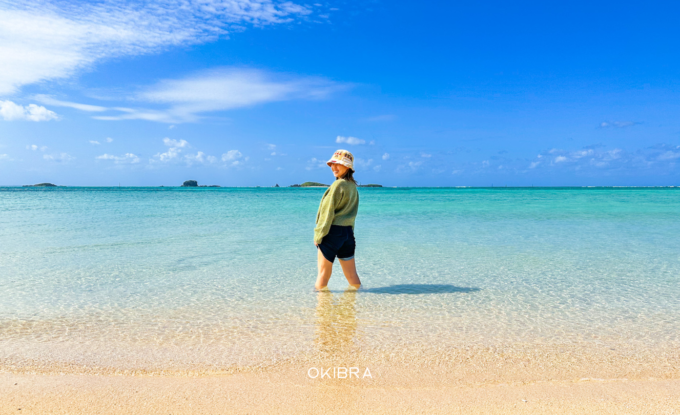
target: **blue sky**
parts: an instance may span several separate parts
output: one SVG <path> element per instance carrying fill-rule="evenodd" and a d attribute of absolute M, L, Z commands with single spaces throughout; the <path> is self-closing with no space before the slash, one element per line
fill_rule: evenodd
<path fill-rule="evenodd" d="M 675 2 L 573 2 L 555 5 L 548 2 L 275 2 L 260 0 L 162 0 L 150 3 L 117 1 L 0 1 L 0 185 L 20 185 L 47 181 L 65 185 L 177 185 L 188 179 L 225 186 L 286 185 L 311 180 L 329 183 L 333 178 L 324 163 L 338 147 L 355 153 L 359 182 L 396 186 L 680 185 L 680 27 L 676 20 L 680 7 Z"/>

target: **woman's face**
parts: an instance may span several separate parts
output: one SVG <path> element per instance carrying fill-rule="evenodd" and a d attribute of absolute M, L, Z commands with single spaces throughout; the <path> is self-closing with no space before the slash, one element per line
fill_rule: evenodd
<path fill-rule="evenodd" d="M 334 175 L 336 178 L 344 176 L 348 169 L 348 167 L 344 166 L 344 165 L 332 163 L 330 166 L 332 170 Z"/>

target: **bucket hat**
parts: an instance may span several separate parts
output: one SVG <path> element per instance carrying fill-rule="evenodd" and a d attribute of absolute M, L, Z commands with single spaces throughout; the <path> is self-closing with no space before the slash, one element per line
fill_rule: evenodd
<path fill-rule="evenodd" d="M 352 170 L 352 172 L 355 172 L 353 165 L 354 157 L 349 151 L 340 149 L 335 152 L 331 158 L 327 163 L 328 167 L 332 164 L 340 164 L 345 166 Z"/>

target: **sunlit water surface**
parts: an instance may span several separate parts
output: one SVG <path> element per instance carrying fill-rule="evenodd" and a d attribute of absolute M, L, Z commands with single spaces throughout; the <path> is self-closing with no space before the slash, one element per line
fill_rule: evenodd
<path fill-rule="evenodd" d="M 313 292 L 317 255 L 312 239 L 316 210 L 324 189 L 268 188 L 0 188 L 0 361 L 9 366 L 34 361 L 123 368 L 204 367 L 220 368 L 261 364 L 342 343 L 369 350 L 374 347 L 407 350 L 411 347 L 453 348 L 470 345 L 555 344 L 625 344 L 643 349 L 680 341 L 680 190 L 675 188 L 559 189 L 360 189 L 360 208 L 356 223 L 357 265 L 364 287 L 358 293 L 344 292 L 347 285 L 336 260 L 329 296 Z"/>

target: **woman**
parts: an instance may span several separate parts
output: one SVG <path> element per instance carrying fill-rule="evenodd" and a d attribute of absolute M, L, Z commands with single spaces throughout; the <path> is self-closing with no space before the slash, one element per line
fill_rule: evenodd
<path fill-rule="evenodd" d="M 344 274 L 351 286 L 358 289 L 361 283 L 357 273 L 354 259 L 355 247 L 355 241 L 353 232 L 355 220 L 358 210 L 359 198 L 356 182 L 353 177 L 353 155 L 348 151 L 339 149 L 327 163 L 331 169 L 336 179 L 323 195 L 317 215 L 314 237 L 314 242 L 318 250 L 318 275 L 315 287 L 319 291 L 326 287 L 331 276 L 333 263 L 336 255 L 340 261 Z"/>

